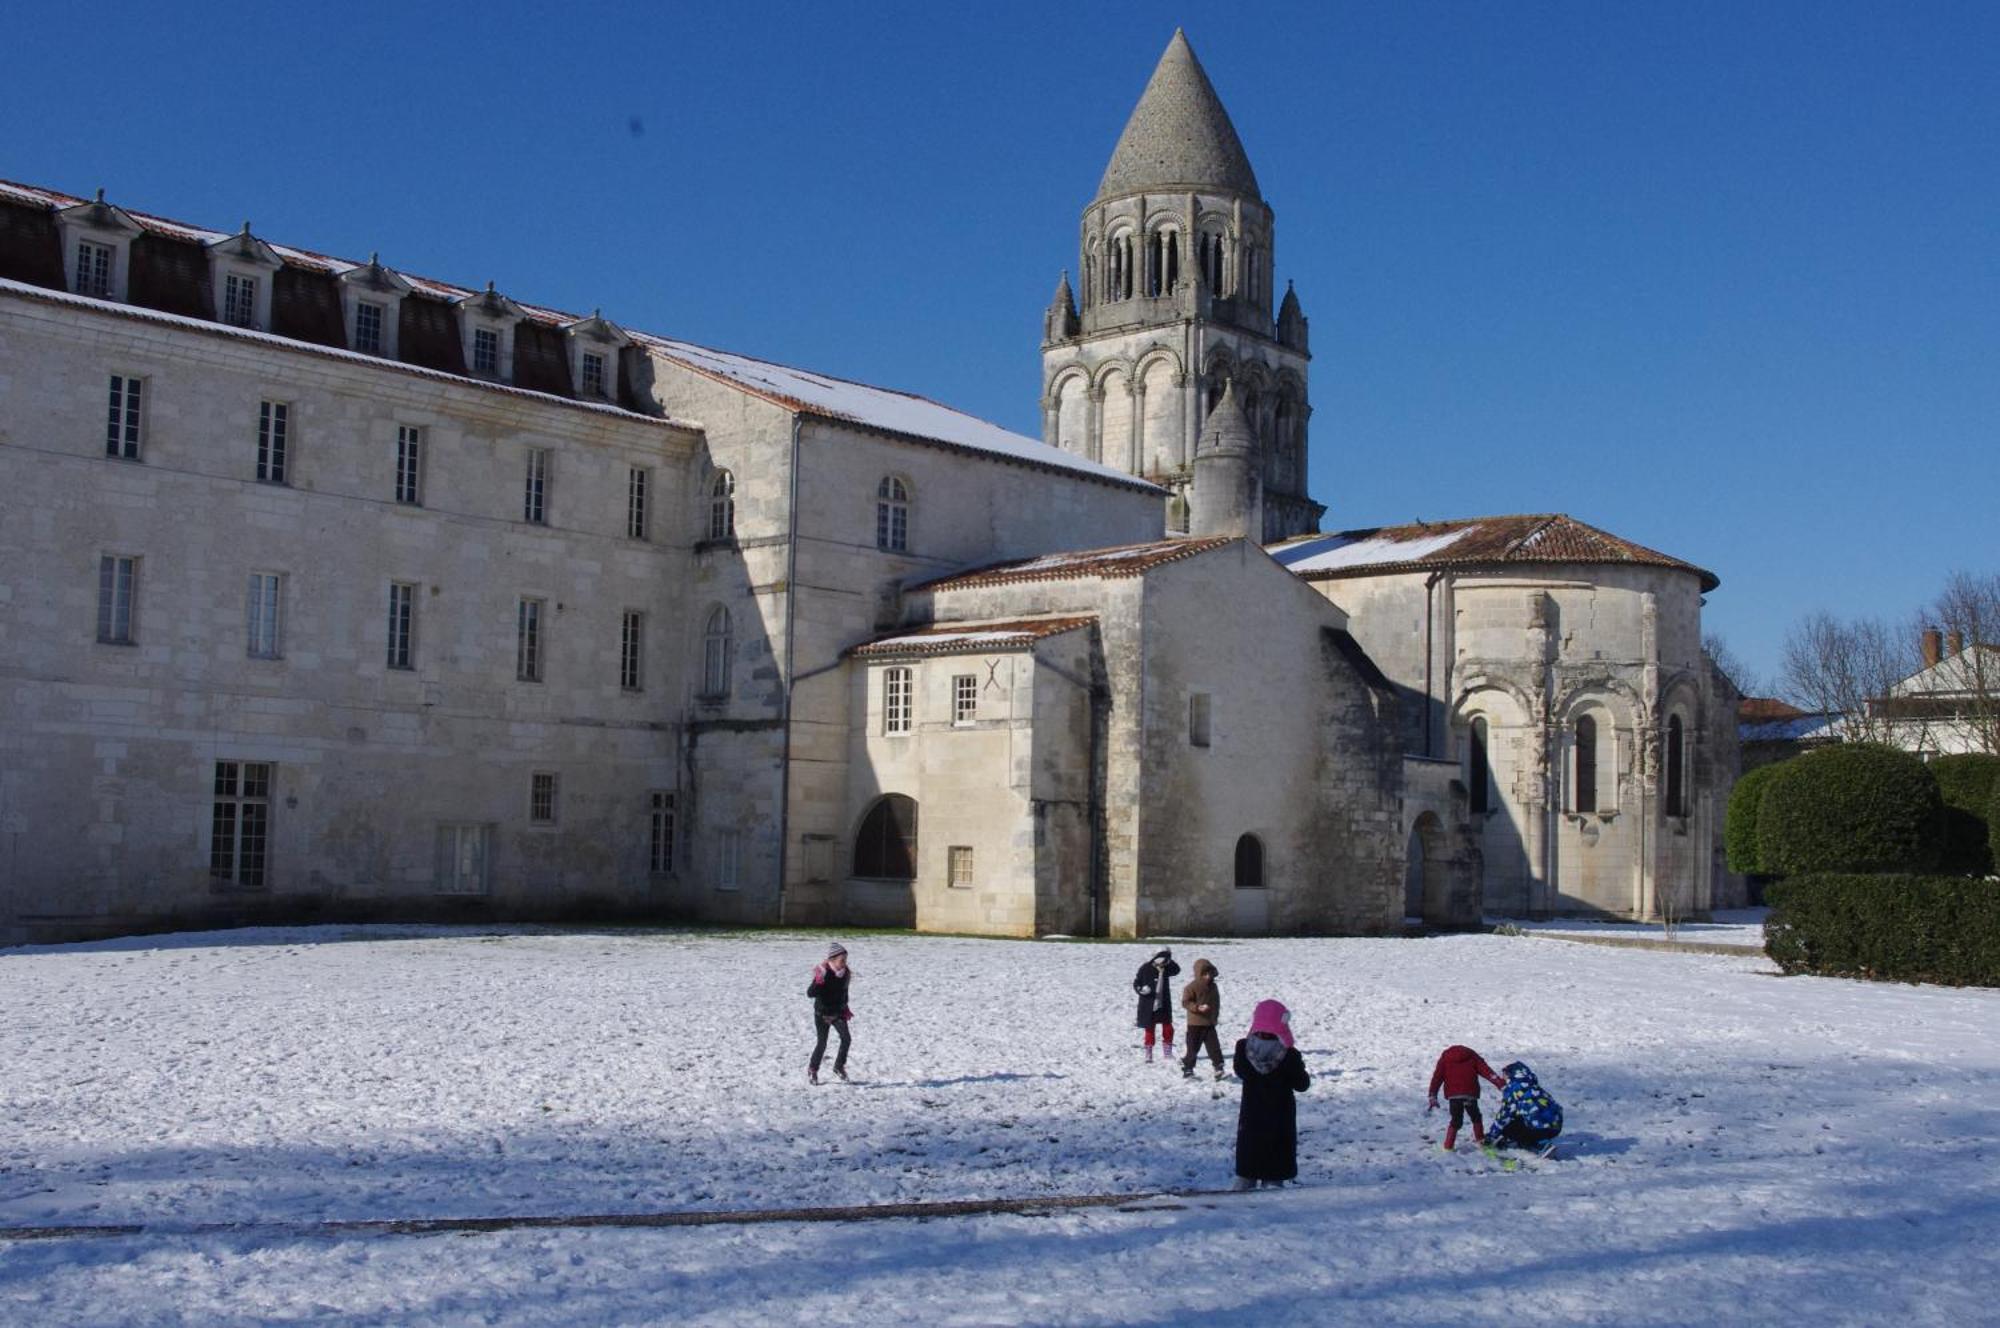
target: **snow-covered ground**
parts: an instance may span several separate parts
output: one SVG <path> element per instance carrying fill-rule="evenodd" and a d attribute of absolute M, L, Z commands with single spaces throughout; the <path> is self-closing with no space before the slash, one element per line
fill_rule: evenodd
<path fill-rule="evenodd" d="M 1681 944 L 1727 945 L 1761 951 L 1764 943 L 1763 925 L 1770 909 L 1761 907 L 1736 910 L 1717 910 L 1708 921 L 1680 923 L 1674 930 L 1673 942 Z M 1557 936 L 1608 939 L 1626 938 L 1657 942 L 1669 940 L 1667 931 L 1663 924 L 1574 918 L 1539 921 L 1489 919 L 1495 923 L 1509 923 L 1521 930 Z"/>
<path fill-rule="evenodd" d="M 188 1223 L 706 1209 L 1215 1188 L 1229 1180 L 1235 1095 L 1138 1056 L 1128 979 L 1150 946 L 854 937 L 855 1084 L 807 1087 L 808 972 L 825 947 L 812 937 L 321 929 L 230 933 L 0 953 L 0 1225 L 148 1222 L 143 1236 L 0 1243 L 0 1322 L 12 1324 L 499 1323 L 1159 1324 L 1219 1313 L 1229 1322 L 1710 1324 L 1714 1323 L 1991 1323 L 2000 1274 L 2000 993 L 1778 977 L 1762 958 L 1618 949 L 1507 937 L 1175 943 L 1184 967 L 1203 954 L 1221 967 L 1227 1035 L 1238 1036 L 1257 997 L 1288 1000 L 1315 1085 L 1301 1100 L 1303 1187 L 1154 1208 L 845 1223 L 343 1237 L 270 1230 L 190 1235 Z M 1423 1094 L 1433 1058 L 1452 1040 L 1533 1064 L 1567 1109 L 1574 1157 L 1505 1174 L 1480 1157 L 1427 1150 Z"/>

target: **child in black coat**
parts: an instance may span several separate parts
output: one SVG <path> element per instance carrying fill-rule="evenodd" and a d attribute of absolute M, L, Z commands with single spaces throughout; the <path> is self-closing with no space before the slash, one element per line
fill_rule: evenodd
<path fill-rule="evenodd" d="M 1180 972 L 1179 965 L 1173 960 L 1170 949 L 1162 949 L 1138 968 L 1132 987 L 1138 996 L 1136 1025 L 1142 1029 L 1145 1058 L 1149 1062 L 1154 1059 L 1156 1027 L 1160 1027 L 1165 1059 L 1172 1062 L 1174 1036 L 1172 994 L 1169 979 Z"/>
<path fill-rule="evenodd" d="M 1235 1044 L 1234 1069 L 1243 1086 L 1236 1144 L 1234 1189 L 1247 1190 L 1262 1184 L 1275 1188 L 1297 1177 L 1296 1094 L 1310 1088 L 1310 1078 L 1293 1043 L 1287 1008 L 1277 1000 L 1264 1000 L 1255 1007 L 1249 1036 Z"/>

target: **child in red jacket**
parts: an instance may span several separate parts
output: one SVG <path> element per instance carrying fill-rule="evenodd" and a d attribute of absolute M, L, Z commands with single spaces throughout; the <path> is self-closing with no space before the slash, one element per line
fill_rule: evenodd
<path fill-rule="evenodd" d="M 1478 1102 L 1479 1080 L 1483 1078 L 1498 1088 L 1505 1088 L 1505 1083 L 1475 1051 L 1462 1045 L 1453 1045 L 1446 1048 L 1438 1060 L 1428 1090 L 1428 1110 L 1437 1110 L 1439 1090 L 1442 1086 L 1450 1107 L 1450 1121 L 1442 1143 L 1445 1150 L 1454 1149 L 1457 1131 L 1469 1114 L 1475 1143 L 1485 1144 L 1483 1120 Z"/>

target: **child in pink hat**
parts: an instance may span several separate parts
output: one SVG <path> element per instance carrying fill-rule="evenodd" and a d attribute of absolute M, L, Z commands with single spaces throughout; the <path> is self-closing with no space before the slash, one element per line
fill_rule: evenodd
<path fill-rule="evenodd" d="M 1234 1072 L 1243 1085 L 1235 1153 L 1236 1189 L 1247 1190 L 1262 1184 L 1275 1188 L 1297 1177 L 1296 1094 L 1309 1088 L 1310 1078 L 1293 1043 L 1287 1007 L 1275 1000 L 1263 1000 L 1254 1009 L 1249 1034 L 1235 1045 Z"/>

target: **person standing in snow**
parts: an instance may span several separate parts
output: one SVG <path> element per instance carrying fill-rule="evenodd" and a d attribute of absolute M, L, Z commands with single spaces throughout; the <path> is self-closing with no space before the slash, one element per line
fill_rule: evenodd
<path fill-rule="evenodd" d="M 1182 989 L 1181 1004 L 1186 1014 L 1187 1037 L 1183 1069 L 1183 1076 L 1192 1079 L 1195 1061 L 1202 1050 L 1207 1050 L 1217 1080 L 1224 1078 L 1223 1060 L 1216 1028 L 1219 1018 L 1219 972 L 1211 962 L 1203 958 L 1195 961 L 1193 979 Z"/>
<path fill-rule="evenodd" d="M 1235 1190 L 1249 1190 L 1261 1183 L 1275 1188 L 1297 1177 L 1296 1094 L 1310 1088 L 1310 1078 L 1293 1043 L 1287 1007 L 1275 1000 L 1264 1000 L 1256 1005 L 1248 1036 L 1235 1044 L 1234 1071 L 1243 1084 L 1235 1152 Z"/>
<path fill-rule="evenodd" d="M 1156 1026 L 1160 1026 L 1165 1058 L 1173 1060 L 1173 1038 L 1172 999 L 1169 979 L 1181 972 L 1170 951 L 1164 948 L 1139 967 L 1132 985 L 1138 996 L 1136 1024 L 1144 1032 L 1145 1060 L 1154 1060 Z"/>
<path fill-rule="evenodd" d="M 839 1044 L 833 1067 L 834 1075 L 844 1081 L 848 1078 L 845 1068 L 850 1046 L 848 991 L 852 974 L 847 965 L 847 951 L 836 941 L 829 948 L 825 962 L 814 969 L 807 993 L 814 1003 L 816 1042 L 809 1062 L 808 1082 L 817 1085 L 819 1071 L 826 1049 L 829 1031 L 837 1032 Z"/>
<path fill-rule="evenodd" d="M 1558 1137 L 1563 1127 L 1563 1110 L 1540 1084 L 1534 1072 L 1524 1063 L 1515 1061 L 1502 1068 L 1506 1079 L 1493 1124 L 1492 1141 L 1496 1147 L 1515 1146 L 1544 1149 Z"/>
<path fill-rule="evenodd" d="M 1446 1048 L 1437 1061 L 1428 1089 L 1428 1111 L 1434 1111 L 1439 1107 L 1438 1094 L 1442 1086 L 1450 1109 L 1450 1117 L 1442 1146 L 1447 1151 L 1454 1149 L 1457 1132 L 1469 1115 L 1474 1142 L 1484 1145 L 1485 1137 L 1479 1101 L 1479 1081 L 1483 1079 L 1504 1090 L 1505 1083 L 1476 1052 L 1468 1047 L 1456 1044 Z"/>

